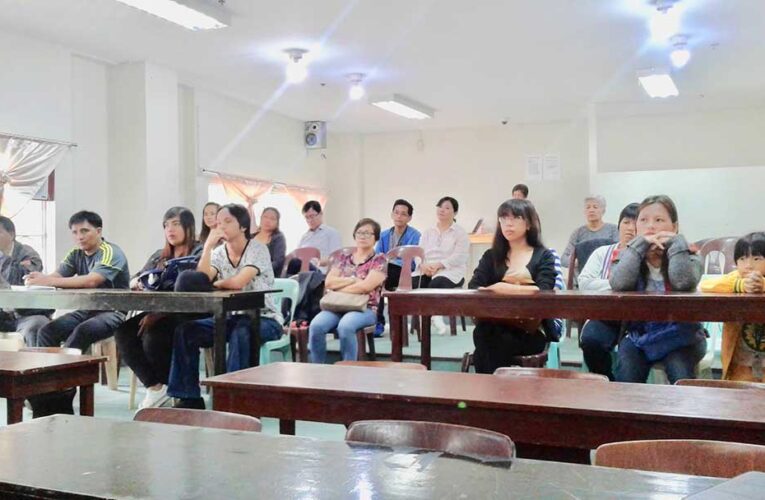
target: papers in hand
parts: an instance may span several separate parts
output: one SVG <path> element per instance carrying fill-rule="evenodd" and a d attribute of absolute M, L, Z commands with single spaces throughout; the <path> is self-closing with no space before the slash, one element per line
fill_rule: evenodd
<path fill-rule="evenodd" d="M 56 288 L 52 286 L 32 285 L 11 285 L 11 290 L 16 291 L 42 290 L 55 290 Z"/>

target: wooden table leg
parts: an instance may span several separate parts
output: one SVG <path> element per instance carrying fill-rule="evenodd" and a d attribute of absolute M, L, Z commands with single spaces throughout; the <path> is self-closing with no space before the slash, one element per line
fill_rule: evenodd
<path fill-rule="evenodd" d="M 22 422 L 23 417 L 24 398 L 16 399 L 7 398 L 7 424 L 9 425 Z"/>
<path fill-rule="evenodd" d="M 90 385 L 86 385 L 80 386 L 80 415 L 87 416 L 94 416 L 94 387 L 91 383 Z"/>
<path fill-rule="evenodd" d="M 431 318 L 428 316 L 421 316 L 421 362 L 429 371 L 431 368 Z"/>
<path fill-rule="evenodd" d="M 308 354 L 308 342 L 309 332 L 308 327 L 303 326 L 298 328 L 297 333 L 298 350 L 299 356 L 299 361 L 302 363 L 309 363 Z"/>
<path fill-rule="evenodd" d="M 213 328 L 214 342 L 213 346 L 214 350 L 214 374 L 219 375 L 226 372 L 226 314 L 222 311 L 217 311 L 214 315 L 214 324 Z"/>
<path fill-rule="evenodd" d="M 280 429 L 280 434 L 291 435 L 295 435 L 295 420 L 280 419 L 279 425 Z"/>
<path fill-rule="evenodd" d="M 250 366 L 252 367 L 259 366 L 261 341 L 260 331 L 261 313 L 260 309 L 255 309 L 253 312 L 253 317 L 251 322 L 250 343 Z"/>
<path fill-rule="evenodd" d="M 391 361 L 398 362 L 402 361 L 403 339 L 402 335 L 406 335 L 408 330 L 404 326 L 402 330 L 403 323 L 407 317 L 390 312 L 390 333 L 392 346 L 391 347 Z"/>

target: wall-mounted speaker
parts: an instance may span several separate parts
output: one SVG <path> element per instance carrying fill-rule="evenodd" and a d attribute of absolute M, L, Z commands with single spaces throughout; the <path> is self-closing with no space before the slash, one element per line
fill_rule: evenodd
<path fill-rule="evenodd" d="M 310 121 L 304 123 L 304 144 L 307 149 L 325 149 L 327 146 L 326 122 L 320 121 Z"/>

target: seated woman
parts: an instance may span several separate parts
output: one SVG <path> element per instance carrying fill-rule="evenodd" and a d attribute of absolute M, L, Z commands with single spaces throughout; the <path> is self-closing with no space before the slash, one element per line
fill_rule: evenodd
<path fill-rule="evenodd" d="M 211 230 L 204 246 L 197 270 L 183 273 L 179 281 L 193 282 L 198 281 L 208 288 L 226 290 L 257 291 L 273 289 L 274 278 L 268 250 L 264 245 L 250 238 L 250 214 L 242 205 L 230 204 L 221 207 L 217 214 L 217 226 Z M 205 404 L 201 397 L 199 382 L 199 348 L 213 346 L 213 317 L 182 323 L 176 328 L 173 343 L 173 352 L 167 394 L 180 400 L 175 407 L 205 409 Z M 226 369 L 230 372 L 250 367 L 250 344 L 251 318 L 248 314 L 231 313 L 226 320 L 226 334 L 230 345 Z M 283 318 L 277 310 L 271 294 L 265 294 L 265 307 L 261 310 L 260 333 L 261 343 L 281 338 Z M 224 245 L 216 245 L 219 240 L 225 241 Z M 176 290 L 184 288 L 177 283 Z"/>
<path fill-rule="evenodd" d="M 472 289 L 489 290 L 496 293 L 509 295 L 520 290 L 551 290 L 555 287 L 556 275 L 554 255 L 540 242 L 538 216 L 533 205 L 528 200 L 510 199 L 500 205 L 497 212 L 498 223 L 491 248 L 483 254 L 468 286 Z M 473 334 L 475 348 L 474 361 L 476 373 L 493 373 L 498 367 L 509 366 L 514 356 L 538 354 L 544 350 L 547 339 L 541 329 L 539 320 L 501 322 L 482 320 L 477 317 Z"/>
<path fill-rule="evenodd" d="M 368 296 L 366 309 L 362 311 L 335 312 L 324 310 L 314 317 L 309 326 L 309 338 L 311 363 L 324 363 L 326 358 L 326 334 L 336 328 L 340 341 L 341 356 L 343 360 L 357 360 L 357 345 L 356 334 L 357 330 L 376 324 L 376 311 L 380 301 L 382 286 L 386 277 L 386 259 L 384 254 L 375 254 L 375 244 L 379 239 L 381 230 L 380 225 L 372 219 L 364 218 L 357 223 L 354 229 L 355 250 L 349 254 L 344 254 L 331 265 L 325 281 L 325 290 L 341 292 Z"/>
<path fill-rule="evenodd" d="M 563 267 L 569 268 L 572 253 L 577 244 L 588 240 L 597 239 L 605 239 L 614 242 L 618 241 L 618 229 L 616 225 L 604 222 L 603 218 L 606 208 L 606 202 L 605 198 L 599 195 L 591 195 L 584 199 L 584 213 L 586 220 L 586 224 L 573 231 L 569 239 L 569 241 L 561 258 Z"/>
<path fill-rule="evenodd" d="M 114 335 L 122 358 L 147 389 L 145 397 L 138 408 L 144 408 L 162 405 L 168 398 L 166 392 L 172 352 L 172 333 L 177 325 L 184 321 L 185 315 L 172 315 L 157 313 L 140 313 L 132 317 L 120 326 Z M 139 278 L 144 272 L 155 269 L 164 269 L 168 260 L 202 253 L 202 244 L 195 239 L 195 221 L 193 213 L 185 207 L 172 207 L 164 214 L 163 223 L 165 238 L 165 246 L 151 255 L 141 271 L 134 275 L 130 283 L 131 290 L 140 290 L 144 288 Z"/>
<path fill-rule="evenodd" d="M 210 231 L 216 227 L 217 223 L 216 217 L 220 206 L 217 202 L 207 202 L 203 208 L 203 214 L 199 238 L 200 242 L 204 245 L 209 235 Z"/>
<path fill-rule="evenodd" d="M 457 288 L 463 286 L 466 273 L 470 242 L 466 231 L 456 223 L 455 217 L 459 209 L 457 200 L 446 195 L 437 202 L 437 225 L 424 231 L 420 240 L 420 245 L 425 253 L 425 258 L 421 266 L 421 274 L 419 282 L 419 288 Z M 434 316 L 432 320 L 436 333 L 441 334 L 446 333 L 446 326 L 441 316 Z"/>
<path fill-rule="evenodd" d="M 685 238 L 678 233 L 678 216 L 674 202 L 664 194 L 646 198 L 639 206 L 636 227 L 637 236 L 619 254 L 612 266 L 609 282 L 613 291 L 691 291 L 696 289 L 701 275 L 701 264 L 697 256 L 691 254 Z M 645 383 L 652 365 L 657 362 L 663 362 L 670 384 L 680 379 L 695 378 L 695 368 L 706 352 L 706 337 L 700 323 L 659 322 L 627 322 L 625 335 L 619 343 L 615 381 Z"/>
<path fill-rule="evenodd" d="M 255 240 L 267 246 L 272 264 L 273 271 L 275 277 L 281 276 L 285 262 L 286 244 L 286 240 L 279 227 L 280 217 L 279 211 L 273 207 L 266 207 L 261 214 L 260 226 L 258 231 L 254 236 Z"/>
<path fill-rule="evenodd" d="M 722 379 L 742 381 L 765 382 L 765 328 L 762 324 L 726 322 L 723 329 L 721 356 L 722 370 Z M 751 293 L 760 294 L 765 292 L 765 232 L 756 232 L 739 239 L 734 248 L 734 258 L 737 269 L 727 275 L 702 281 L 700 288 L 704 292 L 731 293 Z"/>
<path fill-rule="evenodd" d="M 636 220 L 639 203 L 631 203 L 622 210 L 619 217 L 619 241 L 613 244 L 600 247 L 594 250 L 588 259 L 579 277 L 579 290 L 607 291 L 611 289 L 609 282 L 611 267 L 619 254 L 636 235 Z M 610 321 L 590 320 L 585 323 L 580 336 L 580 344 L 585 362 L 591 372 L 604 375 L 613 380 L 611 352 L 619 339 L 621 321 Z"/>

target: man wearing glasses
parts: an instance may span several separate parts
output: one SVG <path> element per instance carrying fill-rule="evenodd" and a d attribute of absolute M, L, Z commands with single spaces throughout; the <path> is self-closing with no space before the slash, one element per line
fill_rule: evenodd
<path fill-rule="evenodd" d="M 326 275 L 329 255 L 334 251 L 342 247 L 341 236 L 337 230 L 323 223 L 323 218 L 322 207 L 318 201 L 312 200 L 307 202 L 303 205 L 302 212 L 308 226 L 309 230 L 302 236 L 298 248 L 311 247 L 317 248 L 320 252 L 321 259 L 319 263 L 319 269 Z"/>

